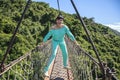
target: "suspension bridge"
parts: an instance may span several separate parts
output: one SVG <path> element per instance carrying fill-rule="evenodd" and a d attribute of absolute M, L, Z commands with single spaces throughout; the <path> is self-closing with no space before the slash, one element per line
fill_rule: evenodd
<path fill-rule="evenodd" d="M 92 40 L 89 35 L 88 31 L 84 22 L 80 16 L 73 1 L 74 0 L 71 0 L 71 2 L 75 10 L 77 15 L 83 26 L 91 44 L 95 52 L 97 58 L 94 58 L 83 49 L 79 46 L 75 44 L 70 40 L 66 37 L 65 38 L 69 55 L 69 60 L 68 62 L 71 69 L 64 69 L 63 66 L 62 56 L 60 48 L 58 48 L 57 55 L 55 59 L 52 63 L 52 65 L 49 71 L 49 73 L 50 77 L 44 77 L 44 73 L 43 70 L 47 63 L 51 54 L 51 40 L 47 41 L 45 44 L 41 45 L 39 45 L 24 55 L 13 61 L 9 63 L 8 64 L 4 63 L 6 58 L 7 58 L 7 54 L 8 54 L 11 48 L 15 38 L 15 36 L 21 23 L 25 13 L 27 9 L 29 4 L 30 4 L 30 0 L 28 0 L 28 1 L 18 24 L 11 38 L 10 43 L 7 49 L 1 64 L 0 67 L 0 80 L 118 80 L 114 78 L 113 73 L 111 73 L 107 72 L 107 70 L 104 64 L 102 63 L 97 51 Z"/>
<path fill-rule="evenodd" d="M 50 77 L 44 77 L 44 74 L 43 69 L 47 63 L 47 60 L 48 62 L 51 51 L 51 40 L 50 40 L 43 45 L 39 45 L 35 48 L 29 52 L 24 55 L 13 61 L 7 65 L 4 65 L 3 73 L 2 71 L 0 74 L 0 80 L 34 80 L 103 80 L 102 77 L 99 77 L 98 74 L 99 73 L 101 69 L 100 69 L 98 61 L 95 59 L 90 55 L 83 50 L 80 46 L 76 45 L 71 41 L 67 38 L 66 37 L 67 50 L 68 48 L 69 56 L 69 66 L 71 66 L 71 69 L 69 70 L 63 68 L 62 57 L 61 51 L 59 47 L 58 49 L 56 59 L 54 60 L 52 65 L 49 71 L 49 73 Z M 112 80 L 110 79 L 105 79 L 108 80 Z"/>
<path fill-rule="evenodd" d="M 71 41 L 67 39 L 66 41 L 67 43 L 69 55 L 69 65 L 70 65 L 72 69 L 70 70 L 64 69 L 63 67 L 62 60 L 62 56 L 60 48 L 58 48 L 56 59 L 54 60 L 52 65 L 49 71 L 50 77 L 51 78 L 45 77 L 44 79 L 44 76 L 43 69 L 45 65 L 49 59 L 49 58 L 51 51 L 51 41 L 49 41 L 43 45 L 39 45 L 34 49 L 24 55 L 13 61 L 7 65 L 5 65 L 4 70 L 1 74 L 0 72 L 1 77 L 0 79 L 3 80 L 11 80 L 11 77 L 14 80 L 43 80 L 41 79 L 48 80 L 93 80 L 98 78 L 97 73 L 98 67 L 99 69 L 97 61 L 93 58 L 87 53 L 78 46 L 73 44 L 72 41 Z"/>

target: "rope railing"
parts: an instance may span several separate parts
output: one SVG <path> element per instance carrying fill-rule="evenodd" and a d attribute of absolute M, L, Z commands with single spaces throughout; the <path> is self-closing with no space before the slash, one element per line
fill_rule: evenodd
<path fill-rule="evenodd" d="M 48 42 L 42 45 L 40 45 L 35 48 L 31 51 L 22 56 L 15 60 L 10 63 L 4 67 L 4 71 L 0 73 L 0 80 L 34 80 L 32 79 L 37 80 L 44 80 L 43 73 L 43 69 L 44 67 L 47 63 L 47 61 L 50 55 L 49 53 L 51 53 L 51 41 L 48 41 Z"/>
<path fill-rule="evenodd" d="M 72 72 L 73 74 L 74 80 L 97 80 L 98 78 L 98 71 L 97 73 L 98 69 L 96 68 L 99 68 L 97 60 L 92 57 L 92 56 L 87 53 L 81 48 L 79 47 L 81 46 L 76 45 L 71 41 L 66 38 L 67 41 L 66 41 L 69 54 L 69 60 L 72 68 Z"/>
<path fill-rule="evenodd" d="M 101 71 L 101 66 L 97 59 L 92 57 L 90 54 L 85 51 L 79 46 L 75 44 L 70 40 L 67 38 L 66 37 L 66 41 L 68 48 L 69 56 L 70 60 L 69 60 L 71 64 L 72 68 L 72 73 L 73 71 L 74 76 L 73 76 L 75 80 L 103 80 L 103 77 L 104 77 L 102 72 Z M 107 65 L 104 65 L 104 62 L 101 64 L 103 64 L 105 69 L 105 74 L 106 78 L 104 80 L 118 80 L 118 79 L 114 73 L 115 72 L 107 71 L 109 70 L 105 68 L 110 68 L 105 66 Z"/>

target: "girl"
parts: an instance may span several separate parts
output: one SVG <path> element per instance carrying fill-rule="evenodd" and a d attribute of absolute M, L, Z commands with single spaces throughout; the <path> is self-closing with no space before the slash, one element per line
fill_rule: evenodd
<path fill-rule="evenodd" d="M 63 16 L 59 15 L 56 19 L 56 23 L 52 28 L 47 34 L 43 40 L 43 42 L 46 42 L 52 35 L 52 53 L 49 61 L 48 62 L 48 63 L 44 70 L 45 70 L 45 73 L 44 73 L 46 77 L 49 77 L 48 72 L 48 71 L 50 67 L 52 62 L 55 58 L 58 46 L 59 44 L 61 51 L 62 49 L 63 63 L 65 69 L 69 69 L 70 68 L 67 63 L 68 59 L 68 54 L 65 41 L 64 38 L 65 34 L 67 34 L 72 41 L 76 44 L 78 45 L 78 44 L 75 39 L 73 35 L 70 31 L 68 27 L 67 26 L 63 24 L 63 20 L 64 20 Z"/>

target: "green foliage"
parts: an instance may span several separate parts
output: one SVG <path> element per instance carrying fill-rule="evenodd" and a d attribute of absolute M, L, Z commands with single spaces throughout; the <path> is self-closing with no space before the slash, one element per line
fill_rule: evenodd
<path fill-rule="evenodd" d="M 55 19 L 58 14 L 57 10 L 54 9 L 49 7 L 50 6 L 46 3 L 40 2 L 32 2 L 29 7 L 25 15 L 16 37 L 12 50 L 11 50 L 7 60 L 10 61 L 15 59 L 31 49 L 40 43 L 45 35 L 48 31 L 50 26 L 53 24 Z M 113 67 L 115 67 L 117 70 L 118 76 L 120 76 L 120 63 L 119 65 L 120 59 L 119 60 L 120 54 L 119 55 L 120 50 L 120 33 L 113 30 L 101 24 L 96 23 L 93 18 L 82 17 L 85 22 L 90 32 L 92 38 L 99 53 L 101 59 L 107 62 L 108 62 L 108 66 Z M 8 45 L 13 32 L 20 18 L 26 3 L 26 0 L 0 0 L 0 24 L 0 57 L 4 57 L 3 56 Z M 93 56 L 96 57 L 94 52 L 83 28 L 76 15 L 77 14 L 70 14 L 62 12 L 62 13 L 65 18 L 64 22 L 69 27 L 71 31 L 75 36 L 76 39 L 82 48 L 83 48 Z"/>

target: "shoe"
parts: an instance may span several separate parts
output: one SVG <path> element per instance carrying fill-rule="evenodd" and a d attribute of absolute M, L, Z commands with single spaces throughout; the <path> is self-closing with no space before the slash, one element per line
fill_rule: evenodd
<path fill-rule="evenodd" d="M 72 68 L 68 66 L 64 66 L 65 69 L 70 69 Z"/>
<path fill-rule="evenodd" d="M 48 71 L 44 73 L 45 77 L 49 77 L 48 72 Z"/>

